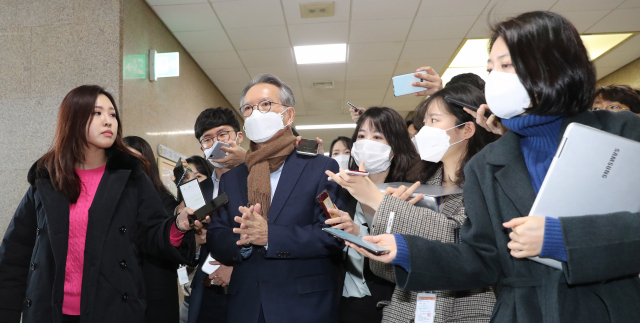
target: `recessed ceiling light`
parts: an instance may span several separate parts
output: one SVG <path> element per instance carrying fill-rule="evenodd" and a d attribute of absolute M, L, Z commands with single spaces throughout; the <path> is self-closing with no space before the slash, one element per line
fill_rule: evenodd
<path fill-rule="evenodd" d="M 146 134 L 151 136 L 168 135 L 192 135 L 194 134 L 194 130 L 181 130 L 179 131 L 158 132 L 147 132 Z"/>
<path fill-rule="evenodd" d="M 325 82 L 313 82 L 312 84 L 312 88 L 323 89 L 329 89 L 334 88 L 334 84 L 333 81 L 327 81 Z"/>
<path fill-rule="evenodd" d="M 294 46 L 294 50 L 296 58 L 297 64 L 309 64 L 332 63 L 346 62 L 346 44 L 328 44 L 326 45 Z"/>
<path fill-rule="evenodd" d="M 466 39 L 462 46 L 441 77 L 444 85 L 454 76 L 464 73 L 474 73 L 485 79 L 489 75 L 486 71 L 489 56 L 488 51 L 489 39 Z M 598 58 L 633 35 L 633 33 L 621 33 L 619 34 L 602 34 L 582 35 L 581 37 L 584 44 L 592 61 Z"/>
<path fill-rule="evenodd" d="M 299 4 L 300 8 L 301 18 L 311 18 L 330 17 L 334 16 L 335 12 L 335 5 L 333 1 L 328 2 L 324 2 L 302 3 Z"/>
<path fill-rule="evenodd" d="M 297 130 L 307 130 L 328 129 L 342 129 L 355 128 L 357 124 L 353 123 L 349 123 L 351 124 L 336 124 L 314 125 L 296 125 L 295 128 Z"/>

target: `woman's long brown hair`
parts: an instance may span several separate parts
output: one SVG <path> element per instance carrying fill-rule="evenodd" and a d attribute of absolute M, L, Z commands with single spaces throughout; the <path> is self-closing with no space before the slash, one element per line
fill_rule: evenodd
<path fill-rule="evenodd" d="M 135 157 L 126 147 L 123 142 L 122 129 L 123 127 L 117 107 L 112 95 L 101 87 L 96 85 L 82 85 L 69 92 L 62 101 L 58 115 L 58 121 L 53 142 L 48 152 L 37 161 L 37 168 L 45 167 L 49 173 L 54 189 L 60 192 L 67 197 L 70 203 L 76 203 L 80 194 L 81 182 L 75 171 L 76 164 L 84 163 L 85 159 L 84 153 L 88 144 L 86 135 L 87 123 L 92 121 L 96 100 L 100 94 L 105 95 L 112 103 L 116 113 L 116 118 L 118 125 L 115 143 L 107 150 L 118 150 L 127 155 Z M 149 167 L 147 162 L 141 160 L 145 169 Z"/>

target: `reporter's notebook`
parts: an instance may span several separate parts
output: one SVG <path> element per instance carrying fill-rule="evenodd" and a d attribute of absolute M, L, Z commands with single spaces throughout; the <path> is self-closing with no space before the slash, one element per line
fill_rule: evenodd
<path fill-rule="evenodd" d="M 637 188 L 640 181 L 640 143 L 590 127 L 573 122 L 567 128 L 530 212 L 528 216 L 555 217 L 606 214 L 625 211 L 640 212 L 640 198 L 638 198 Z M 561 262 L 548 258 L 533 257 L 529 259 L 562 270 Z"/>

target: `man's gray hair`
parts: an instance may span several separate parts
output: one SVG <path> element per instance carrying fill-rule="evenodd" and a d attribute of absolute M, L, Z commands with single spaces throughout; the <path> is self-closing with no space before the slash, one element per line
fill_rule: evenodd
<path fill-rule="evenodd" d="M 295 99 L 293 94 L 291 88 L 274 75 L 266 73 L 255 76 L 250 83 L 246 85 L 241 94 L 240 105 L 241 107 L 244 106 L 246 93 L 250 90 L 249 89 L 258 84 L 264 83 L 273 85 L 279 88 L 279 98 L 282 104 L 283 105 L 289 107 L 295 107 Z"/>

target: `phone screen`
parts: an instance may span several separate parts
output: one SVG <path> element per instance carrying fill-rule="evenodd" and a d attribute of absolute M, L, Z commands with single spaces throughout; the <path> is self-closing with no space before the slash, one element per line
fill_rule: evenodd
<path fill-rule="evenodd" d="M 197 179 L 195 179 L 181 185 L 179 188 L 184 199 L 185 205 L 193 210 L 197 210 L 206 204 L 204 199 Z"/>
<path fill-rule="evenodd" d="M 300 154 L 315 156 L 317 155 L 318 145 L 318 144 L 316 140 L 308 139 L 301 139 L 301 140 L 298 146 L 296 147 L 296 151 Z"/>
<path fill-rule="evenodd" d="M 338 229 L 328 228 L 323 228 L 322 230 L 331 234 L 337 237 L 345 240 L 365 249 L 370 252 L 376 255 L 389 254 L 390 250 L 370 242 L 366 241 L 361 238 L 351 234 Z"/>

